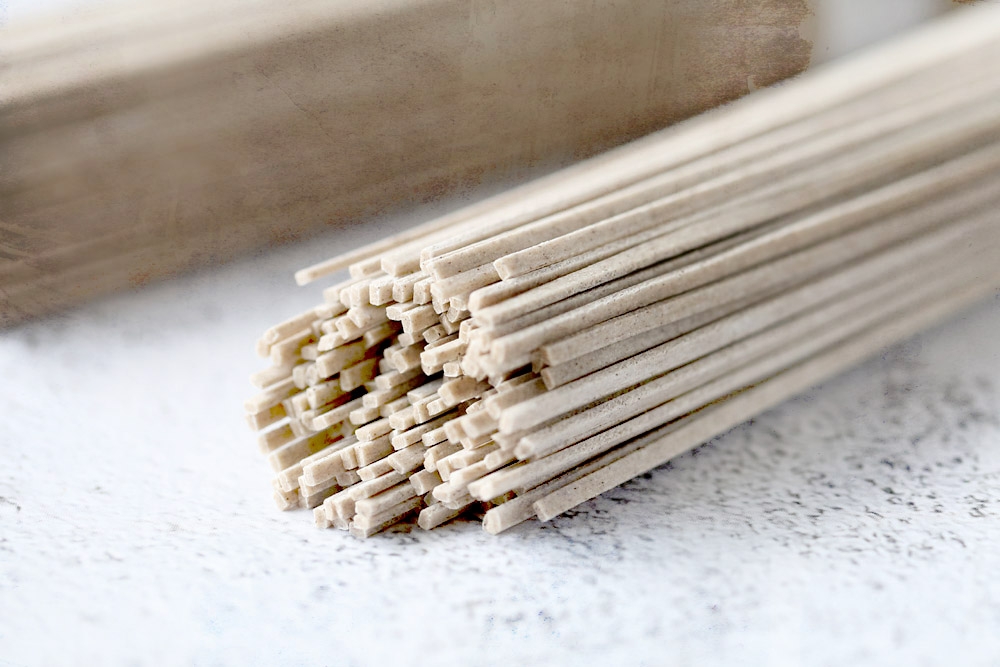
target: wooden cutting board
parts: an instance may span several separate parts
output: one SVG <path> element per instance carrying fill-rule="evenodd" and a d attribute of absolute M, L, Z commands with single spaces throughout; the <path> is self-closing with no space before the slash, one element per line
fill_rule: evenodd
<path fill-rule="evenodd" d="M 185 0 L 103 7 L 88 17 L 0 27 L 0 327 L 65 306 L 96 294 L 141 284 L 449 193 L 578 160 L 797 73 L 808 65 L 812 47 L 802 26 L 809 12 L 802 0 L 615 0 L 602 3 L 464 0 L 378 0 L 359 3 L 300 0 L 281 2 L 217 0 L 210 3 Z"/>

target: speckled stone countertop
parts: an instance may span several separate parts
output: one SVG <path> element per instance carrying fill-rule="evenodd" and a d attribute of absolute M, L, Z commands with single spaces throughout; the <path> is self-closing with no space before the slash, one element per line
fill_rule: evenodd
<path fill-rule="evenodd" d="M 1000 664 L 1000 299 L 987 303 L 790 402 L 549 524 L 530 522 L 496 538 L 469 522 L 429 532 L 401 532 L 360 541 L 340 532 L 315 530 L 308 512 L 278 513 L 270 500 L 268 471 L 241 417 L 242 399 L 252 391 L 245 377 L 261 363 L 252 356 L 252 341 L 266 326 L 319 300 L 318 289 L 296 289 L 289 278 L 293 269 L 317 259 L 316 248 L 300 247 L 99 302 L 0 335 L 0 665 L 347 665 L 397 662 L 432 665 L 533 664 L 556 659 L 582 664 L 777 665 Z M 376 225 L 339 237 L 351 246 L 380 233 Z"/>

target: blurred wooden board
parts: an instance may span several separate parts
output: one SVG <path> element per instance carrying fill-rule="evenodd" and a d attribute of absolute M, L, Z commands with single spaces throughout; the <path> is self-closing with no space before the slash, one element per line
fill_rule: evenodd
<path fill-rule="evenodd" d="M 9 25 L 0 30 L 0 325 L 7 325 L 106 292 L 182 272 L 447 193 L 583 158 L 797 73 L 808 66 L 811 48 L 801 28 L 809 13 L 804 2 L 773 0 L 617 0 L 586 7 L 570 2 L 417 0 L 335 3 L 298 0 L 283 3 L 219 1 L 207 4 L 185 1 L 103 9 L 90 18 L 62 24 Z"/>

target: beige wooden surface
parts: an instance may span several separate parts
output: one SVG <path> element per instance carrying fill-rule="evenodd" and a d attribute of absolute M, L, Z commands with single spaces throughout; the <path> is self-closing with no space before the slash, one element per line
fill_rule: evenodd
<path fill-rule="evenodd" d="M 1 30 L 0 127 L 0 324 L 9 324 L 104 291 L 131 286 L 358 221 L 373 214 L 543 170 L 583 157 L 793 74 L 808 65 L 811 45 L 799 33 L 807 11 L 803 2 L 712 0 L 618 0 L 580 8 L 574 3 L 396 0 L 362 3 L 295 2 L 133 4 L 63 21 L 12 21 Z"/>

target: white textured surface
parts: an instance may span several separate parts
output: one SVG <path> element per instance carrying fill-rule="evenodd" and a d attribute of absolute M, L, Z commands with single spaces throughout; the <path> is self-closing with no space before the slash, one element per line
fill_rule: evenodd
<path fill-rule="evenodd" d="M 319 300 L 318 289 L 292 287 L 291 271 L 327 253 L 301 247 L 111 299 L 0 335 L 0 665 L 375 664 L 533 664 L 552 658 L 602 664 L 996 664 L 1000 648 L 1000 303 L 997 299 L 719 438 L 708 445 L 547 525 L 530 522 L 498 538 L 468 523 L 359 541 L 337 531 L 317 531 L 308 513 L 277 513 L 270 502 L 268 472 L 240 415 L 257 332 Z M 368 226 L 338 239 L 349 246 L 379 232 Z"/>

